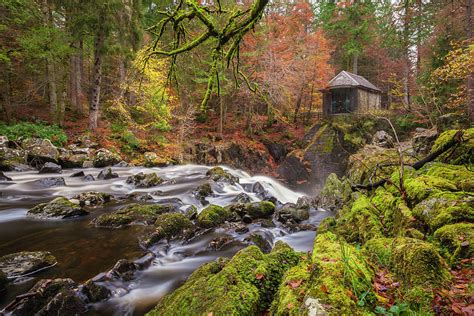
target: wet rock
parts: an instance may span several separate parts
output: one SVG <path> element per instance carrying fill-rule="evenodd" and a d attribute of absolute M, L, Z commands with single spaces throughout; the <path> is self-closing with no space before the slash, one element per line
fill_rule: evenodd
<path fill-rule="evenodd" d="M 129 281 L 133 280 L 135 273 L 137 270 L 137 266 L 131 261 L 124 259 L 120 259 L 108 274 L 113 277 L 118 278 L 124 281 Z"/>
<path fill-rule="evenodd" d="M 21 145 L 23 149 L 27 151 L 28 159 L 27 157 L 29 163 L 34 166 L 43 164 L 47 162 L 51 162 L 58 163 L 58 159 L 60 154 L 58 149 L 47 139 L 31 138 L 23 141 Z"/>
<path fill-rule="evenodd" d="M 291 203 L 285 203 L 277 212 L 277 217 L 280 222 L 285 223 L 299 223 L 305 220 L 309 219 L 309 209 L 307 208 L 298 208 L 295 204 Z"/>
<path fill-rule="evenodd" d="M 89 154 L 83 153 L 74 153 L 73 151 L 65 150 L 60 154 L 59 159 L 59 163 L 62 167 L 67 168 L 79 168 L 83 167 L 84 162 L 89 159 Z"/>
<path fill-rule="evenodd" d="M 239 183 L 239 178 L 233 175 L 226 171 L 221 167 L 213 167 L 206 172 L 206 175 L 212 180 L 217 182 L 219 181 L 226 182 L 232 184 Z"/>
<path fill-rule="evenodd" d="M 257 221 L 258 225 L 259 223 L 261 227 L 268 228 L 273 228 L 277 226 L 274 224 L 272 219 L 261 219 Z"/>
<path fill-rule="evenodd" d="M 118 163 L 112 166 L 120 168 L 126 167 L 130 167 L 130 164 L 122 160 L 123 161 L 121 161 Z"/>
<path fill-rule="evenodd" d="M 277 163 L 281 162 L 286 156 L 288 154 L 288 150 L 282 145 L 275 142 L 273 142 L 269 140 L 263 140 L 263 143 L 271 155 Z"/>
<path fill-rule="evenodd" d="M 12 181 L 12 178 L 11 178 L 7 176 L 2 172 L 0 170 L 0 181 Z"/>
<path fill-rule="evenodd" d="M 252 217 L 246 214 L 243 216 L 242 217 L 242 221 L 247 224 L 253 223 L 251 222 L 253 221 Z"/>
<path fill-rule="evenodd" d="M 210 205 L 202 210 L 198 216 L 197 220 L 200 226 L 206 228 L 210 228 L 218 226 L 223 223 L 235 219 L 235 213 L 228 208 L 224 208 L 220 206 L 214 205 Z"/>
<path fill-rule="evenodd" d="M 339 179 L 336 174 L 332 173 L 328 177 L 324 186 L 317 196 L 314 201 L 315 206 L 322 208 L 328 211 L 335 212 L 340 209 L 350 201 L 352 193 L 351 185 L 347 179 L 343 178 Z"/>
<path fill-rule="evenodd" d="M 205 198 L 212 195 L 213 193 L 210 183 L 206 182 L 206 183 L 200 185 L 193 190 L 193 193 L 195 197 L 199 200 L 204 203 L 205 201 L 206 203 Z"/>
<path fill-rule="evenodd" d="M 95 179 L 93 175 L 89 174 L 84 177 L 84 181 L 87 182 L 95 181 Z"/>
<path fill-rule="evenodd" d="M 6 292 L 6 286 L 8 282 L 8 280 L 6 275 L 1 269 L 0 272 L 0 298 L 5 290 Z"/>
<path fill-rule="evenodd" d="M 197 218 L 198 214 L 198 210 L 196 206 L 192 205 L 185 209 L 184 213 L 188 219 L 193 220 Z"/>
<path fill-rule="evenodd" d="M 48 162 L 44 164 L 39 171 L 40 174 L 49 173 L 61 173 L 62 171 L 62 170 L 61 166 L 51 162 Z"/>
<path fill-rule="evenodd" d="M 64 178 L 60 177 L 51 177 L 49 178 L 42 178 L 34 181 L 33 183 L 40 186 L 44 188 L 61 186 L 65 186 L 66 184 Z"/>
<path fill-rule="evenodd" d="M 89 213 L 84 210 L 81 206 L 73 203 L 65 197 L 59 197 L 47 203 L 43 203 L 36 206 L 29 210 L 28 209 L 27 215 L 40 218 L 51 218 L 64 219 L 74 217 L 87 215 Z"/>
<path fill-rule="evenodd" d="M 83 284 L 81 291 L 87 298 L 90 303 L 93 303 L 108 299 L 111 295 L 112 294 L 110 290 L 103 286 L 97 284 L 91 280 L 88 280 L 87 282 Z"/>
<path fill-rule="evenodd" d="M 133 193 L 128 194 L 126 197 L 127 199 L 135 201 L 140 201 L 144 202 L 148 201 L 153 200 L 153 195 L 150 193 L 133 192 Z"/>
<path fill-rule="evenodd" d="M 0 136 L 0 147 L 8 147 L 9 141 L 7 136 Z"/>
<path fill-rule="evenodd" d="M 93 161 L 87 160 L 83 162 L 82 168 L 93 168 L 94 166 Z"/>
<path fill-rule="evenodd" d="M 117 228 L 128 225 L 139 224 L 151 225 L 155 223 L 160 215 L 165 213 L 174 212 L 176 209 L 174 205 L 170 204 L 151 204 L 145 205 L 135 204 L 131 204 L 111 213 L 103 214 L 92 221 L 95 226 L 100 227 Z"/>
<path fill-rule="evenodd" d="M 275 206 L 272 202 L 266 201 L 262 201 L 260 202 L 249 203 L 243 204 L 233 204 L 226 207 L 232 212 L 237 214 L 243 218 L 246 215 L 253 219 L 263 218 L 267 218 L 272 216 L 275 210 Z"/>
<path fill-rule="evenodd" d="M 73 309 L 70 307 L 76 305 L 78 308 L 80 304 L 71 304 L 70 298 L 73 294 L 69 291 L 73 290 L 76 285 L 72 279 L 44 279 L 39 281 L 25 294 L 17 296 L 14 301 L 5 308 L 5 313 L 13 315 L 39 315 L 43 316 L 50 315 L 77 315 L 85 312 L 84 305 L 78 309 Z M 65 309 L 60 309 L 63 304 Z M 63 292 L 65 294 L 58 295 Z"/>
<path fill-rule="evenodd" d="M 184 215 L 180 213 L 168 213 L 160 215 L 156 220 L 155 225 L 155 231 L 147 236 L 141 239 L 141 243 L 146 247 L 149 247 L 163 239 L 169 240 L 176 239 L 187 239 L 194 234 L 195 228 L 192 222 Z"/>
<path fill-rule="evenodd" d="M 38 251 L 34 252 L 20 252 L 7 255 L 0 257 L 0 270 L 9 278 L 14 278 L 30 274 L 53 266 L 57 264 L 56 258 L 52 256 L 50 252 L 42 251 Z"/>
<path fill-rule="evenodd" d="M 113 170 L 109 167 L 104 169 L 98 174 L 97 178 L 101 180 L 107 180 L 115 178 L 118 178 L 118 174 L 112 171 Z"/>
<path fill-rule="evenodd" d="M 272 245 L 270 241 L 265 238 L 266 237 L 261 234 L 257 233 L 252 233 L 251 235 L 247 237 L 244 241 L 250 242 L 250 243 L 255 245 L 264 253 L 270 253 L 272 249 Z"/>
<path fill-rule="evenodd" d="M 382 130 L 380 130 L 375 133 L 372 139 L 372 143 L 373 145 L 385 148 L 393 148 L 394 146 L 394 141 L 392 136 L 386 132 Z"/>
<path fill-rule="evenodd" d="M 15 164 L 12 171 L 20 172 L 31 171 L 35 170 L 34 168 L 25 164 Z M 1 165 L 0 167 L 1 169 Z"/>
<path fill-rule="evenodd" d="M 73 175 L 72 173 L 70 177 L 85 177 L 85 175 L 84 171 L 77 171 L 79 172 L 74 172 Z"/>
<path fill-rule="evenodd" d="M 4 147 L 0 147 L 0 170 L 5 171 L 12 171 L 16 168 L 27 163 L 27 155 L 25 151 L 20 149 L 15 149 Z"/>
<path fill-rule="evenodd" d="M 94 156 L 93 162 L 93 166 L 97 168 L 101 168 L 109 166 L 111 166 L 120 162 L 121 160 L 120 156 L 109 151 L 109 150 L 103 148 L 98 150 L 97 151 Z"/>
<path fill-rule="evenodd" d="M 412 137 L 412 146 L 416 154 L 424 156 L 429 155 L 430 151 L 438 136 L 438 132 L 436 130 L 432 129 L 417 128 L 415 132 Z"/>
<path fill-rule="evenodd" d="M 89 192 L 84 192 L 73 196 L 72 199 L 74 199 L 78 200 L 81 206 L 95 206 L 104 204 L 109 202 L 114 198 L 111 194 L 99 192 L 91 191 L 87 191 Z"/>
<path fill-rule="evenodd" d="M 59 315 L 78 315 L 85 314 L 87 310 L 87 306 L 85 302 L 78 296 L 74 290 L 70 289 L 65 289 L 60 292 L 50 301 L 47 304 L 41 311 L 38 315 Z"/>
<path fill-rule="evenodd" d="M 143 174 L 145 173 L 141 172 L 139 173 L 134 175 L 127 178 L 126 183 L 133 185 L 136 188 L 147 188 L 159 185 L 165 181 L 161 178 L 155 173 Z"/>
<path fill-rule="evenodd" d="M 231 202 L 236 203 L 247 203 L 251 202 L 251 200 L 250 196 L 245 193 L 241 193 L 234 197 Z"/>
<path fill-rule="evenodd" d="M 212 240 L 211 241 L 208 246 L 208 248 L 214 250 L 218 251 L 231 244 L 234 242 L 234 238 L 233 238 L 230 236 L 227 235 L 225 236 L 218 237 Z"/>

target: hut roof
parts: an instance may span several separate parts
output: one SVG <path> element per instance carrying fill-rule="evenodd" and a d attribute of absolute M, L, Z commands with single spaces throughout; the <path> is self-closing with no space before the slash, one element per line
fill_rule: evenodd
<path fill-rule="evenodd" d="M 332 79 L 329 83 L 328 88 L 330 89 L 340 87 L 360 87 L 379 92 L 382 91 L 362 76 L 358 75 L 346 71 L 342 71 Z"/>

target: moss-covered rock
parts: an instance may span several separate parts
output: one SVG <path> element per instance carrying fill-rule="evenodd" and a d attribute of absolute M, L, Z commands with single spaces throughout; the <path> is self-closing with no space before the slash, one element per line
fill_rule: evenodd
<path fill-rule="evenodd" d="M 226 171 L 221 167 L 214 167 L 210 169 L 206 172 L 207 176 L 214 181 L 220 181 L 227 182 L 232 184 L 237 183 L 239 183 L 239 178 L 233 175 Z"/>
<path fill-rule="evenodd" d="M 21 276 L 30 274 L 53 266 L 57 264 L 57 259 L 49 252 L 45 251 L 41 251 L 29 252 L 25 251 L 6 255 L 0 258 L 0 272 L 2 272 L 9 278 L 13 278 Z"/>
<path fill-rule="evenodd" d="M 309 219 L 309 205 L 298 205 L 291 203 L 286 203 L 278 209 L 277 213 L 277 217 L 280 222 L 287 224 L 296 224 Z"/>
<path fill-rule="evenodd" d="M 456 146 L 454 150 L 446 152 L 436 159 L 439 161 L 445 161 L 451 164 L 472 164 L 474 155 L 474 128 L 471 128 L 464 131 L 463 137 L 464 141 L 458 146 Z M 451 140 L 454 136 L 458 130 L 449 130 L 442 133 L 435 142 L 430 152 L 434 152 L 440 148 L 445 144 Z"/>
<path fill-rule="evenodd" d="M 262 202 L 246 203 L 242 203 L 232 204 L 226 207 L 232 212 L 237 213 L 240 217 L 244 217 L 246 215 L 250 216 L 252 219 L 267 218 L 271 217 L 275 211 L 275 206 L 272 202 L 268 201 L 260 201 Z"/>
<path fill-rule="evenodd" d="M 193 233 L 194 226 L 192 222 L 184 215 L 180 213 L 165 213 L 157 217 L 155 224 L 155 228 L 154 232 L 142 239 L 142 244 L 148 247 L 154 244 L 163 239 L 172 240 L 170 239 L 183 238 L 190 237 Z"/>
<path fill-rule="evenodd" d="M 424 166 L 420 171 L 427 175 L 445 179 L 455 184 L 458 190 L 467 191 L 474 191 L 474 172 L 466 165 L 456 165 L 440 163 L 430 163 Z"/>
<path fill-rule="evenodd" d="M 367 264 L 362 252 L 341 240 L 331 233 L 324 233 L 316 237 L 312 257 L 302 262 L 297 266 L 289 270 L 285 276 L 275 300 L 272 305 L 272 312 L 277 315 L 299 315 L 308 313 L 309 306 L 316 304 L 307 304 L 309 299 L 324 304 L 325 311 L 331 315 L 362 315 L 365 311 L 361 306 L 374 298 L 371 294 L 373 273 Z"/>
<path fill-rule="evenodd" d="M 204 209 L 200 213 L 197 218 L 198 223 L 201 227 L 208 228 L 219 226 L 219 225 L 231 220 L 235 217 L 235 213 L 234 213 L 228 208 L 224 208 L 220 206 L 216 205 L 210 205 Z"/>
<path fill-rule="evenodd" d="M 146 205 L 138 204 L 131 204 L 111 213 L 103 214 L 92 221 L 93 224 L 98 227 L 103 227 L 116 228 L 133 224 L 141 224 L 150 225 L 154 224 L 160 214 L 162 214 L 175 211 L 175 207 L 171 204 L 150 204 Z"/>
<path fill-rule="evenodd" d="M 435 231 L 434 236 L 435 241 L 440 245 L 442 255 L 452 264 L 456 264 L 459 260 L 463 259 L 474 258 L 474 223 L 458 223 L 444 226 Z"/>
<path fill-rule="evenodd" d="M 230 261 L 221 259 L 204 265 L 194 272 L 183 286 L 165 297 L 148 315 L 254 315 L 264 310 L 268 307 L 282 277 L 288 268 L 294 265 L 299 261 L 300 255 L 296 253 L 287 245 L 279 242 L 270 254 L 265 255 L 255 246 L 248 247 L 238 252 Z"/>
<path fill-rule="evenodd" d="M 420 220 L 428 226 L 431 232 L 433 232 L 444 225 L 457 223 L 460 222 L 474 222 L 474 194 L 465 192 L 442 192 L 433 194 L 428 198 L 415 206 L 413 213 L 416 218 Z"/>
<path fill-rule="evenodd" d="M 211 196 L 213 192 L 210 183 L 206 182 L 198 186 L 193 190 L 193 194 L 194 194 L 196 198 L 202 202 L 204 201 L 206 197 Z"/>
<path fill-rule="evenodd" d="M 395 274 L 405 287 L 424 286 L 437 287 L 443 284 L 449 278 L 449 274 L 445 263 L 434 246 L 427 242 L 418 239 L 401 237 L 399 238 L 382 238 L 369 241 L 365 245 L 368 255 L 376 262 L 388 266 Z"/>
<path fill-rule="evenodd" d="M 334 212 L 342 208 L 343 205 L 349 202 L 351 198 L 352 192 L 351 186 L 348 180 L 344 178 L 340 179 L 338 177 L 336 174 L 332 173 L 328 177 L 323 188 L 316 198 L 315 204 L 319 207 L 323 208 L 326 210 Z"/>
<path fill-rule="evenodd" d="M 104 204 L 110 202 L 114 197 L 110 194 L 101 192 L 89 191 L 87 192 L 83 192 L 79 194 L 73 196 L 72 199 L 74 199 L 79 200 L 79 201 L 81 205 L 92 206 L 96 206 Z"/>
<path fill-rule="evenodd" d="M 133 185 L 136 188 L 147 188 L 159 185 L 165 181 L 161 178 L 155 173 L 143 174 L 145 173 L 141 172 L 139 173 L 129 177 L 126 179 L 126 183 Z"/>
<path fill-rule="evenodd" d="M 74 203 L 64 197 L 58 197 L 48 203 L 43 203 L 36 206 L 29 210 L 28 209 L 27 215 L 40 218 L 57 218 L 62 219 L 86 215 L 90 214 L 79 205 Z"/>

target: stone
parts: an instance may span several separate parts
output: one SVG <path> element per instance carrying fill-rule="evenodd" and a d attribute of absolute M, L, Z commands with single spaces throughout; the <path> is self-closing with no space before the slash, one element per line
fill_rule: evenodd
<path fill-rule="evenodd" d="M 72 173 L 70 177 L 84 177 L 85 175 L 84 171 L 80 170 L 82 171 L 79 171 Z"/>
<path fill-rule="evenodd" d="M 130 164 L 122 160 L 123 161 L 121 161 L 118 163 L 112 166 L 119 168 L 129 167 L 130 165 Z"/>
<path fill-rule="evenodd" d="M 61 173 L 62 171 L 62 170 L 61 166 L 51 162 L 48 162 L 44 164 L 39 171 L 40 174 L 49 173 Z"/>
<path fill-rule="evenodd" d="M 226 171 L 221 167 L 213 167 L 206 172 L 206 176 L 207 176 L 214 181 L 219 182 L 217 181 L 227 182 L 231 184 L 239 183 L 239 178 L 233 175 Z"/>
<path fill-rule="evenodd" d="M 295 204 L 291 203 L 285 203 L 277 212 L 277 217 L 280 222 L 285 223 L 299 223 L 305 220 L 309 219 L 309 209 L 307 208 L 298 208 Z"/>
<path fill-rule="evenodd" d="M 88 182 L 95 181 L 95 179 L 93 175 L 89 174 L 84 177 L 84 181 Z"/>
<path fill-rule="evenodd" d="M 117 173 L 114 173 L 110 167 L 104 169 L 98 174 L 97 178 L 101 180 L 107 180 L 119 177 Z"/>
<path fill-rule="evenodd" d="M 60 153 L 58 149 L 47 139 L 31 138 L 23 141 L 21 145 L 24 150 L 26 150 L 28 162 L 34 166 L 38 164 L 43 164 L 47 162 L 51 162 L 58 163 Z"/>
<path fill-rule="evenodd" d="M 80 205 L 82 206 L 86 205 L 87 206 L 95 206 L 102 205 L 109 202 L 115 198 L 111 195 L 111 194 L 99 192 L 91 191 L 87 191 L 89 192 L 83 192 L 79 194 L 73 196 L 72 199 L 74 199 L 78 200 Z"/>
<path fill-rule="evenodd" d="M 143 158 L 144 156 L 144 166 L 147 167 L 155 167 L 159 166 L 159 161 L 158 156 L 156 153 L 152 152 L 145 152 Z"/>
<path fill-rule="evenodd" d="M 48 203 L 43 203 L 36 206 L 27 211 L 27 215 L 39 218 L 53 218 L 64 219 L 74 217 L 83 216 L 89 214 L 88 212 L 84 210 L 81 206 L 73 203 L 64 197 L 58 197 Z"/>
<path fill-rule="evenodd" d="M 41 315 L 78 315 L 85 314 L 87 310 L 87 306 L 85 302 L 78 296 L 74 290 L 70 289 L 64 289 L 55 296 L 47 304 L 39 313 Z"/>
<path fill-rule="evenodd" d="M 212 188 L 209 182 L 207 182 L 200 185 L 193 190 L 193 193 L 196 198 L 202 202 L 205 202 L 205 198 L 212 195 L 213 193 Z"/>
<path fill-rule="evenodd" d="M 60 177 L 50 177 L 48 178 L 43 178 L 33 181 L 33 183 L 42 187 L 46 188 L 50 187 L 65 186 L 66 184 L 64 178 Z"/>
<path fill-rule="evenodd" d="M 285 146 L 275 142 L 266 139 L 262 141 L 268 151 L 275 161 L 276 162 L 278 163 L 284 160 L 284 159 L 288 153 L 288 151 Z"/>
<path fill-rule="evenodd" d="M 87 298 L 90 303 L 94 303 L 108 299 L 112 294 L 110 290 L 103 286 L 97 284 L 93 281 L 92 280 L 88 280 L 87 282 L 82 285 L 81 291 Z"/>
<path fill-rule="evenodd" d="M 233 198 L 231 202 L 234 203 L 247 203 L 251 202 L 251 200 L 250 196 L 245 193 L 239 193 L 238 195 Z"/>
<path fill-rule="evenodd" d="M 158 216 L 155 223 L 155 231 L 141 239 L 141 244 L 146 247 L 149 247 L 160 241 L 164 239 L 169 241 L 175 239 L 187 239 L 194 235 L 196 228 L 192 222 L 184 215 L 180 213 L 166 213 Z"/>
<path fill-rule="evenodd" d="M 0 181 L 12 181 L 12 178 L 11 178 L 7 176 L 2 172 L 0 170 Z"/>
<path fill-rule="evenodd" d="M 165 181 L 161 178 L 155 173 L 143 174 L 145 173 L 141 172 L 139 173 L 129 177 L 126 179 L 126 183 L 133 185 L 136 188 L 147 188 L 159 185 Z"/>
<path fill-rule="evenodd" d="M 57 264 L 56 258 L 49 252 L 45 251 L 27 252 L 25 251 L 6 255 L 0 258 L 0 270 L 10 279 L 22 276 L 31 274 L 51 267 Z"/>
<path fill-rule="evenodd" d="M 137 269 L 136 265 L 131 261 L 124 259 L 120 259 L 108 273 L 111 277 L 120 279 L 124 281 L 130 281 L 134 279 L 135 273 Z"/>
<path fill-rule="evenodd" d="M 392 136 L 386 132 L 382 130 L 380 130 L 375 133 L 372 139 L 372 143 L 373 145 L 385 148 L 393 148 L 394 146 L 394 141 Z"/>
<path fill-rule="evenodd" d="M 161 214 L 172 212 L 176 211 L 176 207 L 171 204 L 148 204 L 144 205 L 140 204 L 130 204 L 110 213 L 106 213 L 101 215 L 92 221 L 92 224 L 98 227 L 117 228 L 134 224 L 149 225 L 153 225 Z"/>
<path fill-rule="evenodd" d="M 9 141 L 7 136 L 0 136 L 0 147 L 8 147 Z"/>
<path fill-rule="evenodd" d="M 93 168 L 94 166 L 93 162 L 89 160 L 87 160 L 83 162 L 82 168 Z"/>
<path fill-rule="evenodd" d="M 60 154 L 59 159 L 59 163 L 62 167 L 67 168 L 79 168 L 83 167 L 84 162 L 88 160 L 89 158 L 89 154 L 85 153 L 74 153 L 74 151 L 66 150 L 65 150 Z"/>
<path fill-rule="evenodd" d="M 417 128 L 415 132 L 412 137 L 412 146 L 416 154 L 425 156 L 429 154 L 432 147 L 438 136 L 438 132 L 436 130 L 432 129 Z"/>
<path fill-rule="evenodd" d="M 272 249 L 272 244 L 262 233 L 258 233 L 256 232 L 251 234 L 243 240 L 245 241 L 255 245 L 264 253 L 269 253 Z"/>
<path fill-rule="evenodd" d="M 93 166 L 97 168 L 101 168 L 109 166 L 111 166 L 118 163 L 122 160 L 119 155 L 115 154 L 108 150 L 103 148 L 101 148 L 95 153 L 93 161 Z"/>
<path fill-rule="evenodd" d="M 208 248 L 214 250 L 218 251 L 229 245 L 234 242 L 234 238 L 230 237 L 232 236 L 224 235 L 226 236 L 223 236 L 215 238 L 209 243 Z"/>
<path fill-rule="evenodd" d="M 14 149 L 0 146 L 0 170 L 5 171 L 14 171 L 18 167 L 27 163 L 27 155 L 25 150 L 19 149 Z"/>
<path fill-rule="evenodd" d="M 253 223 L 251 222 L 253 221 L 252 217 L 246 214 L 242 217 L 242 221 L 247 224 Z"/>

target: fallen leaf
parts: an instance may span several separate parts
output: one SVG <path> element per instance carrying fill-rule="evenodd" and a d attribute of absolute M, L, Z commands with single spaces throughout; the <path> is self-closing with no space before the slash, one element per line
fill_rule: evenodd
<path fill-rule="evenodd" d="M 301 285 L 302 281 L 303 280 L 295 280 L 293 281 L 289 281 L 288 283 L 292 289 L 296 289 L 297 288 Z"/>
<path fill-rule="evenodd" d="M 263 279 L 264 277 L 264 275 L 262 274 L 256 274 L 256 279 L 259 280 Z"/>
<path fill-rule="evenodd" d="M 327 294 L 328 293 L 329 293 L 328 287 L 324 284 L 322 286 L 321 284 L 321 289 L 323 292 Z"/>

